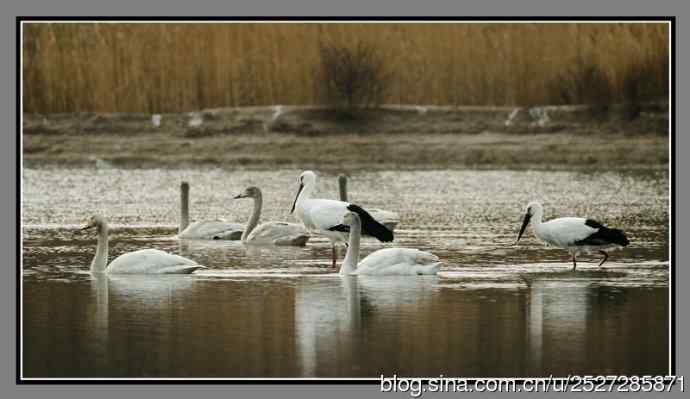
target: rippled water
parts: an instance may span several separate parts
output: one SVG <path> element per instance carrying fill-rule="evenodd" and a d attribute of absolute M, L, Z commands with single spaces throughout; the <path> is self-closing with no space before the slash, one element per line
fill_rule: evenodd
<path fill-rule="evenodd" d="M 386 246 L 401 246 L 433 251 L 445 264 L 437 277 L 339 277 L 330 266 L 330 243 L 314 237 L 305 248 L 246 247 L 239 242 L 174 240 L 179 210 L 179 182 L 191 182 L 191 219 L 221 218 L 244 223 L 251 211 L 251 201 L 230 199 L 251 184 L 261 187 L 265 196 L 262 220 L 294 221 L 289 214 L 300 170 L 253 171 L 212 169 L 174 170 L 66 169 L 24 169 L 23 174 L 23 282 L 24 376 L 155 377 L 376 377 L 380 374 L 490 376 L 569 374 L 661 374 L 668 370 L 668 176 L 667 172 L 595 173 L 532 171 L 394 171 L 350 174 L 350 200 L 365 207 L 397 211 L 402 216 L 394 245 L 364 239 L 363 255 Z M 513 245 L 524 206 L 534 198 L 543 202 L 546 218 L 574 215 L 588 216 L 625 230 L 632 244 L 624 250 L 612 253 L 604 268 L 597 268 L 596 258 L 583 255 L 574 274 L 566 252 L 539 244 L 530 232 L 517 247 Z M 113 276 L 95 279 L 87 271 L 95 250 L 95 236 L 76 230 L 81 220 L 94 213 L 106 215 L 112 226 L 110 256 L 141 248 L 158 248 L 192 258 L 210 269 L 191 276 Z M 318 181 L 321 197 L 337 198 L 336 176 L 323 173 Z"/>

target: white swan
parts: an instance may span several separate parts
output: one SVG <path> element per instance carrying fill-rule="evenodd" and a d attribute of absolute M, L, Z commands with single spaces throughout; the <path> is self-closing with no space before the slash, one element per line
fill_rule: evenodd
<path fill-rule="evenodd" d="M 254 202 L 253 212 L 247 224 L 241 237 L 242 241 L 248 243 L 257 244 L 305 246 L 310 237 L 306 229 L 301 224 L 282 222 L 267 222 L 257 226 L 259 220 L 262 207 L 262 194 L 260 189 L 256 187 L 248 187 L 244 192 L 234 197 L 235 199 L 246 198 L 252 198 Z"/>
<path fill-rule="evenodd" d="M 128 274 L 188 274 L 205 267 L 189 259 L 154 249 L 138 250 L 120 255 L 108 265 L 108 224 L 103 217 L 97 215 L 89 218 L 81 230 L 96 228 L 98 233 L 98 239 L 96 253 L 92 261 L 90 268 L 91 273 Z"/>
<path fill-rule="evenodd" d="M 349 212 L 343 217 L 342 224 L 350 226 L 349 240 L 347 252 L 339 273 L 341 275 L 355 274 L 364 275 L 434 275 L 439 271 L 441 263 L 436 255 L 416 249 L 402 248 L 387 248 L 376 251 L 370 254 L 358 263 L 361 232 L 361 222 L 359 216 L 354 212 Z"/>
<path fill-rule="evenodd" d="M 385 226 L 390 230 L 393 231 L 400 221 L 400 216 L 396 212 L 388 211 L 380 209 L 368 209 L 368 213 L 376 220 Z M 348 202 L 347 179 L 346 175 L 338 175 L 339 189 L 339 193 L 340 201 Z"/>
<path fill-rule="evenodd" d="M 181 211 L 180 224 L 177 237 L 184 239 L 208 239 L 239 240 L 244 230 L 244 225 L 237 223 L 232 223 L 219 220 L 213 221 L 199 221 L 189 224 L 189 184 L 186 182 L 181 182 Z"/>

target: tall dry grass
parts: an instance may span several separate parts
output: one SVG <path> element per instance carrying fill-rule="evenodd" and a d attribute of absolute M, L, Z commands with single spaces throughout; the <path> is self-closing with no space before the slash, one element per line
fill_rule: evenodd
<path fill-rule="evenodd" d="M 665 24 L 471 23 L 398 24 L 286 23 L 275 24 L 239 23 L 198 24 L 168 23 L 153 24 L 27 23 L 23 29 L 24 110 L 44 113 L 86 111 L 113 112 L 178 112 L 226 106 L 283 104 L 316 104 L 319 98 L 319 45 L 325 42 L 345 46 L 362 41 L 375 46 L 386 61 L 391 77 L 383 103 L 457 105 L 527 105 L 561 103 L 564 99 L 553 88 L 566 71 L 597 64 L 615 92 L 623 93 L 629 85 L 629 71 L 639 71 L 639 65 L 653 64 L 651 80 L 664 91 L 668 68 L 668 28 Z"/>

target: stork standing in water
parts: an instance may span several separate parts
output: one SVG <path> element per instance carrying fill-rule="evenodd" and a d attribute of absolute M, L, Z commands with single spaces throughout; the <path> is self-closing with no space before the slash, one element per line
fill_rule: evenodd
<path fill-rule="evenodd" d="M 326 236 L 331 241 L 332 249 L 332 265 L 336 268 L 336 252 L 335 245 L 339 242 L 347 242 L 350 226 L 342 223 L 344 216 L 350 212 L 355 212 L 361 220 L 361 225 L 362 232 L 374 237 L 383 242 L 393 241 L 394 237 L 393 232 L 373 218 L 367 211 L 356 205 L 341 201 L 325 199 L 312 199 L 316 184 L 316 174 L 311 171 L 304 171 L 299 178 L 299 188 L 290 213 L 295 213 L 309 231 Z"/>
<path fill-rule="evenodd" d="M 516 243 L 520 240 L 527 226 L 531 221 L 535 235 L 541 240 L 548 244 L 565 249 L 571 254 L 573 263 L 573 270 L 576 270 L 576 256 L 583 252 L 597 251 L 604 256 L 598 266 L 602 266 L 608 258 L 607 250 L 618 249 L 629 245 L 629 241 L 622 230 L 609 228 L 591 219 L 571 217 L 557 218 L 543 223 L 543 206 L 537 202 L 531 202 L 527 207 L 523 222 Z"/>

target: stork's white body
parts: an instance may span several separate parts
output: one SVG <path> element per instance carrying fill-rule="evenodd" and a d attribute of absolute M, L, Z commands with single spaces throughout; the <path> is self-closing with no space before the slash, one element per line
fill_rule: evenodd
<path fill-rule="evenodd" d="M 583 240 L 600 230 L 586 225 L 586 219 L 574 217 L 563 217 L 544 222 L 533 223 L 533 231 L 538 238 L 549 245 L 561 248 L 566 249 L 572 254 L 577 254 L 581 252 L 587 252 L 607 248 L 612 245 L 593 246 L 585 245 L 577 245 L 576 242 Z"/>
<path fill-rule="evenodd" d="M 533 224 L 533 229 L 536 236 L 546 244 L 568 250 L 573 255 L 595 251 L 620 249 L 623 246 L 613 243 L 609 243 L 598 245 L 578 245 L 576 243 L 586 239 L 599 231 L 600 228 L 594 228 L 587 225 L 585 218 L 569 217 L 564 217 Z"/>
<path fill-rule="evenodd" d="M 363 231 L 385 242 L 393 240 L 393 232 L 377 221 L 363 209 L 356 205 L 341 201 L 326 199 L 318 199 L 312 198 L 316 184 L 316 175 L 310 171 L 304 171 L 300 177 L 300 187 L 293 206 L 293 210 L 309 232 L 327 237 L 331 241 L 333 257 L 332 262 L 334 268 L 336 263 L 335 244 L 347 241 L 349 227 L 342 225 L 343 216 L 352 211 L 359 212 L 363 218 Z"/>
<path fill-rule="evenodd" d="M 540 240 L 549 245 L 565 249 L 572 255 L 574 270 L 576 266 L 576 256 L 580 254 L 595 251 L 602 253 L 604 257 L 599 266 L 603 264 L 608 257 L 607 251 L 621 248 L 629 243 L 623 232 L 615 229 L 610 229 L 593 220 L 575 217 L 564 217 L 543 222 L 543 209 L 540 203 L 534 202 L 528 205 L 523 225 L 518 236 L 518 242 L 528 223 L 532 225 L 534 233 Z"/>
<path fill-rule="evenodd" d="M 331 240 L 332 244 L 347 242 L 347 233 L 343 232 L 328 230 L 330 228 L 339 224 L 345 214 L 349 212 L 347 208 L 350 204 L 345 202 L 326 199 L 315 199 L 309 198 L 312 192 L 307 192 L 307 187 L 305 187 L 297 201 L 295 209 L 297 216 L 303 223 L 306 229 L 313 233 L 325 236 Z"/>

